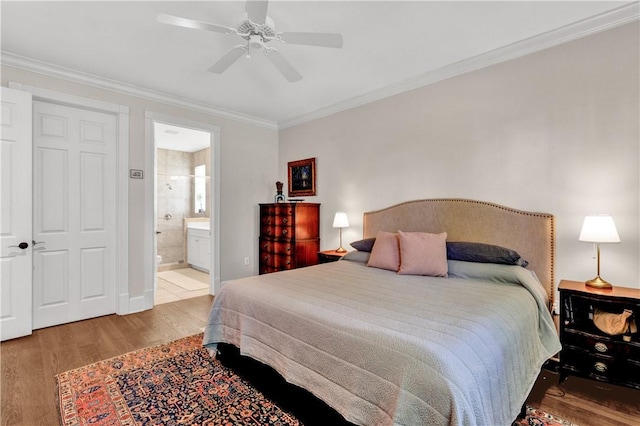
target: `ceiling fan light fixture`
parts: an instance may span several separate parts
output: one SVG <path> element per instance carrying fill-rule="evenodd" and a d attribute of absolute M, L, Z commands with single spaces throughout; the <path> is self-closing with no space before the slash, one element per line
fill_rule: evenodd
<path fill-rule="evenodd" d="M 265 47 L 264 41 L 263 37 L 257 34 L 254 34 L 249 37 L 249 43 L 250 47 L 258 49 L 258 48 L 262 48 Z"/>
<path fill-rule="evenodd" d="M 221 74 L 244 55 L 250 60 L 251 48 L 262 50 L 272 63 L 289 82 L 295 82 L 301 80 L 302 76 L 280 53 L 276 48 L 267 46 L 267 43 L 274 39 L 281 43 L 336 48 L 342 48 L 343 44 L 342 35 L 337 33 L 299 32 L 292 32 L 276 33 L 274 21 L 267 14 L 268 0 L 247 0 L 245 6 L 246 12 L 236 29 L 216 24 L 163 14 L 157 16 L 158 22 L 165 24 L 181 27 L 237 35 L 244 39 L 245 43 L 241 45 L 237 45 L 219 59 L 208 70 L 214 73 Z"/>

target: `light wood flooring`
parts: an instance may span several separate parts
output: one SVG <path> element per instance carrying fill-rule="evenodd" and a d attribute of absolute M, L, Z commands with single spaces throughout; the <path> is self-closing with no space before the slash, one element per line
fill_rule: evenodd
<path fill-rule="evenodd" d="M 0 367 L 1 371 L 0 394 L 1 403 L 0 420 L 1 425 L 50 426 L 60 424 L 56 399 L 56 374 L 144 347 L 165 343 L 179 338 L 201 332 L 205 325 L 208 312 L 213 300 L 212 295 L 194 298 L 158 305 L 152 310 L 124 316 L 113 315 L 37 330 L 29 336 L 0 343 Z"/>
<path fill-rule="evenodd" d="M 213 300 L 213 296 L 203 296 L 159 305 L 152 310 L 124 316 L 112 315 L 34 331 L 31 336 L 0 343 L 1 384 L 0 424 L 32 426 L 60 424 L 57 410 L 55 374 L 148 346 L 159 344 L 200 332 L 205 325 L 208 312 Z M 547 370 L 543 370 L 527 402 L 581 426 L 640 425 L 640 391 L 617 387 L 572 377 L 557 387 L 557 375 Z"/>

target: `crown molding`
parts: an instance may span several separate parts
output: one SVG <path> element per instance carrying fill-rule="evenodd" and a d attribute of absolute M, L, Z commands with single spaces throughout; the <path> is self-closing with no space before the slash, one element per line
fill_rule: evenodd
<path fill-rule="evenodd" d="M 137 86 L 79 71 L 28 58 L 4 51 L 0 51 L 2 65 L 21 69 L 90 86 L 113 91 L 128 95 L 151 100 L 178 107 L 184 108 L 254 125 L 274 130 L 278 129 L 277 123 L 267 120 L 219 108 Z"/>
<path fill-rule="evenodd" d="M 274 130 L 281 130 L 409 91 L 476 70 L 514 59 L 626 24 L 638 20 L 640 16 L 640 2 L 636 1 L 602 14 L 535 36 L 487 52 L 385 87 L 291 119 L 278 122 L 263 119 L 227 110 L 160 92 L 51 64 L 0 50 L 0 61 L 3 65 L 121 93 L 213 115 Z"/>
<path fill-rule="evenodd" d="M 511 60 L 620 26 L 638 20 L 640 16 L 640 2 L 636 1 L 631 3 L 601 14 L 513 43 L 423 74 L 347 100 L 319 110 L 277 123 L 280 130 L 299 125 L 314 120 L 422 87 L 476 70 Z"/>

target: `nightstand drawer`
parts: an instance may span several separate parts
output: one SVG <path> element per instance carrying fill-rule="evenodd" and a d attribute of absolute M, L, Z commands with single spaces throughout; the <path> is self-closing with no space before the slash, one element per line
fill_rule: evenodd
<path fill-rule="evenodd" d="M 584 374 L 596 375 L 607 378 L 617 379 L 619 375 L 620 364 L 616 363 L 614 358 L 606 355 L 597 355 L 566 345 L 563 349 L 560 355 L 562 362 L 565 367 Z"/>
<path fill-rule="evenodd" d="M 618 358 L 628 358 L 631 353 L 633 348 L 625 342 L 615 340 L 609 337 L 578 333 L 571 330 L 566 330 L 563 341 L 567 345 L 581 348 L 592 354 L 600 354 L 607 355 Z"/>
<path fill-rule="evenodd" d="M 566 345 L 561 352 L 561 360 L 563 368 L 567 370 L 601 380 L 604 379 L 616 383 L 624 383 L 628 386 L 640 388 L 640 364 L 632 360 L 616 359 L 610 356 L 590 353 L 577 348 Z"/>

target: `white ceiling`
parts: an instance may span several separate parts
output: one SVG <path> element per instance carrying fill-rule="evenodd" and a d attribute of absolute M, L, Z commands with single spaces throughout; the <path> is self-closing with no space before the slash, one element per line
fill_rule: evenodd
<path fill-rule="evenodd" d="M 156 148 L 166 149 L 187 152 L 195 152 L 210 147 L 211 136 L 208 132 L 156 122 L 154 122 L 154 140 Z"/>
<path fill-rule="evenodd" d="M 461 72 L 527 53 L 637 18 L 639 2 L 591 1 L 501 1 L 495 2 L 473 1 L 271 1 L 268 12 L 278 31 L 338 32 L 344 36 L 344 47 L 340 49 L 293 45 L 278 45 L 280 52 L 305 78 L 290 84 L 261 53 L 254 53 L 251 59 L 242 58 L 221 75 L 208 72 L 208 68 L 230 49 L 242 41 L 238 36 L 169 26 L 156 22 L 156 15 L 163 13 L 235 27 L 241 20 L 244 10 L 244 1 L 139 1 L 86 1 L 58 2 L 6 1 L 1 2 L 1 43 L 3 63 L 167 100 L 275 127 L 282 127 L 392 94 Z"/>

